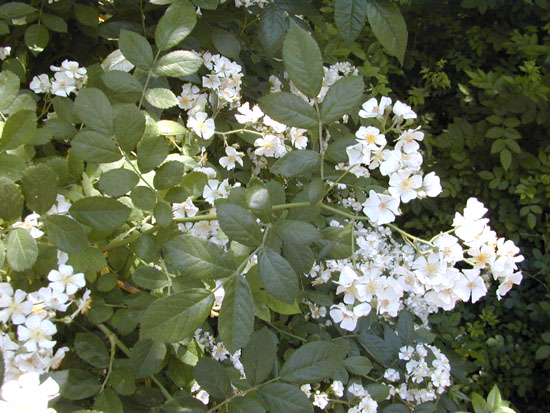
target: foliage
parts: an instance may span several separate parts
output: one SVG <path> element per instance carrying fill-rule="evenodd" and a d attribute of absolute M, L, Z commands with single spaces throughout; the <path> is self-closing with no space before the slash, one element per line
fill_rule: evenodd
<path fill-rule="evenodd" d="M 483 205 L 472 197 L 453 220 L 457 203 L 475 195 L 487 200 L 496 229 L 519 243 L 524 222 L 534 229 L 548 203 L 545 177 L 548 151 L 540 129 L 547 125 L 545 79 L 541 73 L 547 44 L 537 38 L 547 33 L 536 25 L 494 37 L 474 21 L 478 13 L 495 13 L 497 2 L 442 4 L 442 16 L 421 4 L 396 4 L 387 0 L 349 1 L 257 1 L 177 0 L 82 2 L 8 2 L 0 6 L 3 65 L 0 75 L 0 221 L 2 228 L 0 243 L 3 373 L 6 382 L 29 370 L 49 377 L 37 403 L 52 404 L 58 412 L 94 411 L 282 411 L 313 412 L 313 407 L 335 411 L 454 411 L 465 407 L 464 384 L 451 385 L 450 373 L 467 385 L 466 372 L 451 350 L 459 350 L 448 315 L 427 316 L 438 310 L 452 310 L 459 301 L 477 301 L 494 284 L 499 298 L 522 279 L 515 264 L 522 259 L 515 245 L 491 232 Z M 420 39 L 429 24 L 445 28 L 455 47 L 433 47 L 433 39 Z M 520 66 L 491 71 L 495 51 Z M 488 326 L 504 316 L 501 305 L 483 313 Z M 518 22 L 533 20 L 534 11 L 517 2 Z M 39 388 L 34 377 L 23 374 L 12 386 Z M 442 179 L 444 201 L 431 199 L 442 190 L 438 176 L 421 170 L 422 158 Z M 397 95 L 423 109 L 420 123 L 410 106 L 386 95 Z M 524 133 L 533 135 L 533 146 L 522 148 L 518 142 Z M 543 0 L 532 8 L 549 8 Z M 460 23 L 450 17 L 459 9 Z M 428 125 L 430 134 L 414 128 Z M 465 320 L 474 313 L 463 309 Z M 548 354 L 542 345 L 539 359 Z"/>

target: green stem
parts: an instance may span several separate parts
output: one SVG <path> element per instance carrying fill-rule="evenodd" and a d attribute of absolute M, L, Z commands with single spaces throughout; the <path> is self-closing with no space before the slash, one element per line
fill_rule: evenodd
<path fill-rule="evenodd" d="M 130 357 L 131 352 L 125 344 L 107 327 L 103 324 L 97 324 L 98 328 L 108 337 L 110 341 L 112 340 L 121 350 L 127 357 Z M 174 400 L 172 396 L 158 379 L 152 374 L 151 378 L 154 383 L 158 386 L 160 390 L 167 400 L 171 401 Z"/>
<path fill-rule="evenodd" d="M 308 341 L 306 338 L 295 335 L 284 330 L 278 327 L 275 324 L 265 321 L 264 322 L 274 329 L 285 335 L 303 342 L 307 342 Z"/>
<path fill-rule="evenodd" d="M 249 393 L 255 391 L 262 386 L 280 380 L 280 377 L 276 377 L 272 379 L 260 384 L 258 384 L 252 387 L 241 393 L 232 396 L 227 399 L 226 399 L 218 405 L 208 410 L 207 409 L 207 413 L 211 413 L 216 411 L 222 407 L 229 403 L 234 399 L 239 397 L 243 397 L 247 395 Z"/>
<path fill-rule="evenodd" d="M 109 339 L 110 345 L 110 358 L 108 370 L 105 378 L 101 386 L 101 388 L 100 392 L 103 392 L 109 379 L 112 372 L 116 349 L 116 342 L 113 334 L 106 334 L 107 338 Z"/>
<path fill-rule="evenodd" d="M 320 171 L 321 179 L 324 181 L 324 148 L 322 132 L 322 127 L 321 116 L 319 106 L 316 101 L 315 103 L 315 107 L 317 114 L 319 122 L 318 121 L 319 146 L 319 150 L 321 157 Z"/>
<path fill-rule="evenodd" d="M 213 133 L 220 135 L 224 135 L 222 136 L 239 133 L 243 133 L 245 132 L 254 134 L 258 135 L 263 136 L 264 134 L 260 132 L 246 129 L 242 128 L 243 129 L 239 129 L 228 131 L 222 132 L 216 131 Z"/>
<path fill-rule="evenodd" d="M 140 110 L 144 99 L 144 96 L 148 86 L 148 84 L 152 75 L 154 65 L 159 57 L 162 50 L 158 50 L 154 58 L 152 66 L 148 71 L 147 77 L 142 92 L 139 103 L 138 107 Z"/>
<path fill-rule="evenodd" d="M 434 247 L 433 243 L 429 241 L 427 241 L 412 235 L 392 224 L 385 224 L 393 230 L 401 234 L 403 238 L 406 238 L 416 242 L 421 243 Z"/>

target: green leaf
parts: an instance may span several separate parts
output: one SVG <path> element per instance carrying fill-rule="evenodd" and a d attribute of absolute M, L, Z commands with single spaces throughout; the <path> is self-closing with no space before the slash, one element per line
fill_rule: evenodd
<path fill-rule="evenodd" d="M 155 207 L 156 203 L 156 197 L 155 192 L 148 187 L 144 186 L 138 186 L 131 191 L 130 197 L 134 205 L 138 208 L 149 211 Z"/>
<path fill-rule="evenodd" d="M 276 299 L 271 296 L 271 294 L 264 293 L 266 305 L 272 310 L 280 314 L 290 315 L 295 314 L 300 314 L 301 310 L 297 300 L 292 303 L 286 303 L 282 301 Z"/>
<path fill-rule="evenodd" d="M 263 9 L 258 27 L 258 36 L 263 49 L 270 56 L 274 56 L 282 46 L 288 25 L 288 20 L 284 13 L 275 4 L 270 4 Z"/>
<path fill-rule="evenodd" d="M 535 359 L 538 360 L 545 359 L 550 357 L 550 346 L 548 345 L 543 345 L 537 349 L 535 355 Z"/>
<path fill-rule="evenodd" d="M 113 139 L 105 136 L 100 133 L 92 131 L 84 131 L 77 134 L 71 142 L 72 148 L 77 156 L 83 160 L 88 162 L 105 163 L 115 162 L 123 157 L 119 150 Z"/>
<path fill-rule="evenodd" d="M 245 278 L 241 276 L 237 276 L 224 285 L 225 294 L 219 315 L 218 327 L 219 333 L 224 344 L 229 351 L 233 353 L 247 344 L 254 329 L 254 308 L 252 294 L 250 287 Z"/>
<path fill-rule="evenodd" d="M 28 110 L 21 110 L 9 117 L 3 128 L 0 143 L 0 149 L 5 150 L 15 149 L 22 145 L 28 144 L 32 140 L 36 133 L 37 127 L 37 118 L 35 112 Z"/>
<path fill-rule="evenodd" d="M 136 390 L 135 379 L 132 371 L 126 368 L 122 367 L 117 367 L 119 368 L 114 368 L 110 377 L 109 382 L 110 384 L 117 393 L 121 395 L 128 396 L 134 394 Z"/>
<path fill-rule="evenodd" d="M 220 226 L 225 234 L 232 240 L 234 240 L 244 245 L 255 247 L 262 243 L 263 237 L 260 227 L 256 222 L 256 220 L 253 215 L 249 213 L 246 209 L 239 205 L 228 203 L 220 203 L 217 207 L 217 215 Z"/>
<path fill-rule="evenodd" d="M 98 411 L 102 412 L 119 413 L 124 413 L 123 407 L 122 403 L 117 395 L 114 391 L 109 388 L 107 388 L 95 398 L 93 408 Z"/>
<path fill-rule="evenodd" d="M 68 376 L 63 385 L 60 385 L 60 393 L 62 397 L 71 400 L 81 400 L 93 396 L 99 392 L 101 388 L 98 378 L 96 375 L 89 371 L 72 368 L 62 372 L 68 372 Z"/>
<path fill-rule="evenodd" d="M 5 256 L 6 252 L 5 253 L 5 248 L 4 244 L 0 238 L 0 267 L 4 265 L 5 260 Z M 3 367 L 3 365 L 1 363 L 0 366 L 0 382 L 2 382 L 3 372 L 1 370 Z M 4 360 L 0 360 L 0 363 L 3 361 Z"/>
<path fill-rule="evenodd" d="M 165 243 L 165 258 L 167 266 L 173 271 L 178 271 L 187 276 L 209 279 L 222 278 L 232 275 L 234 271 L 222 256 L 220 248 L 213 243 L 191 235 L 180 235 Z"/>
<path fill-rule="evenodd" d="M 303 174 L 317 167 L 321 159 L 319 153 L 311 150 L 296 150 L 288 153 L 278 160 L 271 168 L 272 173 L 289 178 Z"/>
<path fill-rule="evenodd" d="M 26 203 L 29 209 L 41 214 L 46 213 L 56 201 L 57 191 L 57 176 L 54 170 L 45 164 L 39 164 L 27 168 L 24 173 L 22 179 L 22 187 Z"/>
<path fill-rule="evenodd" d="M 387 0 L 369 0 L 366 7 L 368 21 L 374 34 L 378 40 L 390 55 L 397 57 L 397 58 L 402 65 L 406 49 L 408 36 L 406 24 L 400 11 L 394 4 Z"/>
<path fill-rule="evenodd" d="M 308 245 L 300 244 L 292 243 L 294 242 L 285 241 L 283 247 L 282 253 L 284 258 L 289 262 L 295 271 L 299 274 L 305 274 L 309 273 L 314 264 L 315 260 L 315 255 L 312 250 Z"/>
<path fill-rule="evenodd" d="M 132 190 L 139 182 L 139 178 L 133 171 L 126 169 L 114 169 L 108 171 L 102 175 L 98 183 L 98 188 L 103 192 L 111 196 L 116 197 L 122 196 Z"/>
<path fill-rule="evenodd" d="M 194 375 L 195 379 L 202 389 L 208 392 L 210 396 L 221 400 L 230 397 L 232 394 L 231 382 L 225 370 L 221 364 L 211 358 L 203 357 L 198 362 L 194 369 Z"/>
<path fill-rule="evenodd" d="M 183 134 L 188 130 L 184 126 L 177 122 L 168 120 L 162 120 L 156 123 L 157 129 L 159 134 L 163 136 L 178 135 Z"/>
<path fill-rule="evenodd" d="M 387 399 L 389 395 L 390 390 L 389 387 L 383 384 L 377 383 L 373 383 L 366 386 L 365 389 L 371 396 L 375 401 L 380 402 L 381 402 Z"/>
<path fill-rule="evenodd" d="M 38 255 L 38 248 L 36 242 L 25 229 L 17 228 L 9 233 L 7 244 L 7 253 L 6 255 L 8 263 L 14 271 L 22 271 L 32 267 L 32 265 L 36 262 Z"/>
<path fill-rule="evenodd" d="M 228 406 L 228 413 L 265 413 L 265 409 L 256 401 L 252 399 L 245 397 L 236 398 L 231 401 Z"/>
<path fill-rule="evenodd" d="M 313 407 L 305 394 L 298 387 L 285 383 L 271 383 L 264 386 L 260 387 L 256 393 L 257 397 L 267 411 L 274 412 L 310 413 L 313 413 Z"/>
<path fill-rule="evenodd" d="M 88 26 L 93 28 L 97 28 L 99 24 L 99 11 L 94 7 L 90 7 L 82 4 L 76 3 L 73 6 L 75 17 L 78 22 L 85 26 Z"/>
<path fill-rule="evenodd" d="M 251 385 L 255 385 L 261 383 L 267 379 L 273 369 L 277 356 L 277 338 L 274 333 L 270 331 L 267 327 L 265 327 L 253 333 L 247 345 L 242 350 L 241 360 L 246 374 L 246 379 Z"/>
<path fill-rule="evenodd" d="M 312 243 L 312 242 L 322 238 L 322 234 L 312 225 L 302 221 L 281 219 L 274 225 L 274 229 L 277 233 L 285 242 L 289 242 L 296 245 L 306 245 Z"/>
<path fill-rule="evenodd" d="M 165 344 L 149 339 L 141 339 L 133 346 L 129 359 L 136 378 L 146 378 L 160 371 L 163 365 L 167 350 Z"/>
<path fill-rule="evenodd" d="M 372 358 L 379 363 L 385 366 L 389 365 L 390 361 L 398 354 L 393 354 L 392 350 L 388 346 L 381 338 L 372 334 L 362 334 L 357 336 L 358 340 L 363 347 Z"/>
<path fill-rule="evenodd" d="M 56 15 L 47 13 L 41 13 L 41 19 L 42 23 L 49 29 L 56 32 L 63 33 L 67 33 L 68 27 L 66 21 L 62 18 Z"/>
<path fill-rule="evenodd" d="M 260 179 L 251 180 L 245 191 L 246 200 L 248 206 L 253 213 L 264 222 L 271 222 L 272 218 L 272 204 L 269 192 L 265 184 Z"/>
<path fill-rule="evenodd" d="M 111 98 L 123 103 L 135 103 L 141 96 L 143 87 L 139 81 L 133 76 L 125 72 L 117 70 L 113 70 L 102 74 L 101 79 L 107 88 L 109 88 L 112 93 L 109 94 Z"/>
<path fill-rule="evenodd" d="M 153 67 L 153 53 L 151 45 L 148 42 L 146 38 L 137 33 L 123 29 L 120 33 L 119 42 L 119 48 L 126 59 L 139 68 L 147 70 Z"/>
<path fill-rule="evenodd" d="M 186 38 L 191 32 L 196 24 L 196 14 L 193 5 L 186 0 L 182 0 L 174 3 L 169 7 L 159 21 L 155 31 L 155 42 L 158 48 L 163 51 L 170 49 Z"/>
<path fill-rule="evenodd" d="M 510 168 L 512 161 L 512 156 L 511 152 L 507 149 L 502 149 L 500 152 L 500 160 L 503 167 L 506 171 Z"/>
<path fill-rule="evenodd" d="M 20 2 L 8 2 L 0 7 L 0 19 L 13 19 L 23 17 L 34 13 L 39 11 L 35 8 L 30 6 L 30 5 Z"/>
<path fill-rule="evenodd" d="M 72 219 L 66 216 L 58 215 L 51 215 L 44 218 L 47 237 L 57 248 L 71 254 L 83 252 L 88 246 L 87 237 L 82 226 Z"/>
<path fill-rule="evenodd" d="M 219 28 L 215 28 L 212 33 L 212 41 L 217 50 L 224 56 L 226 56 L 235 60 L 239 58 L 241 47 L 239 40 L 232 33 L 225 30 Z"/>
<path fill-rule="evenodd" d="M 368 377 L 369 372 L 372 370 L 373 366 L 372 362 L 367 357 L 359 356 L 354 356 L 348 358 L 344 360 L 343 365 L 351 374 L 359 375 L 364 377 Z"/>
<path fill-rule="evenodd" d="M 102 231 L 111 231 L 125 223 L 129 216 L 131 211 L 129 207 L 114 199 L 97 196 L 82 199 L 75 202 L 69 210 L 70 215 L 74 217 L 77 221 Z"/>
<path fill-rule="evenodd" d="M 401 311 L 399 315 L 398 322 L 397 333 L 403 345 L 407 344 L 408 345 L 412 343 L 414 339 L 414 325 L 413 320 L 411 314 L 407 311 Z"/>
<path fill-rule="evenodd" d="M 108 351 L 103 340 L 96 335 L 91 333 L 77 333 L 75 337 L 74 348 L 77 355 L 82 359 L 94 367 L 101 369 L 108 367 L 110 358 Z"/>
<path fill-rule="evenodd" d="M 340 35 L 347 44 L 351 44 L 359 35 L 364 27 L 368 0 L 335 0 L 335 12 L 334 19 Z"/>
<path fill-rule="evenodd" d="M 169 285 L 169 281 L 166 274 L 152 266 L 141 266 L 136 269 L 132 275 L 132 279 L 135 284 L 139 287 L 151 290 L 161 289 Z"/>
<path fill-rule="evenodd" d="M 142 137 L 145 131 L 146 120 L 142 111 L 132 104 L 115 105 L 115 117 L 114 134 L 115 132 L 117 142 L 124 151 L 129 152 L 133 150 Z"/>
<path fill-rule="evenodd" d="M 47 28 L 43 25 L 39 24 L 35 24 L 28 26 L 25 32 L 24 37 L 25 44 L 27 47 L 35 56 L 40 53 L 45 49 L 49 42 L 49 32 Z"/>
<path fill-rule="evenodd" d="M 316 98 L 321 89 L 324 74 L 322 57 L 318 45 L 311 35 L 299 26 L 291 19 L 289 29 L 284 41 L 282 54 L 285 68 L 289 76 L 289 78 L 302 93 L 311 98 Z"/>
<path fill-rule="evenodd" d="M 19 92 L 20 86 L 20 81 L 19 77 L 15 74 L 8 70 L 3 70 L 0 74 L 0 110 L 4 110 L 8 108 L 16 98 Z"/>
<path fill-rule="evenodd" d="M 141 322 L 140 338 L 151 338 L 163 343 L 172 343 L 180 341 L 192 335 L 208 317 L 214 301 L 213 294 L 208 290 L 191 288 L 185 291 L 177 293 L 158 299 L 148 306 L 142 317 Z"/>
<path fill-rule="evenodd" d="M 308 129 L 318 126 L 318 118 L 314 109 L 306 102 L 297 96 L 287 92 L 278 92 L 261 97 L 259 101 L 262 111 L 274 119 L 289 126 Z"/>
<path fill-rule="evenodd" d="M 339 79 L 329 89 L 322 103 L 320 111 L 322 121 L 327 124 L 339 120 L 359 103 L 363 95 L 364 85 L 362 76 L 350 76 Z"/>
<path fill-rule="evenodd" d="M 81 120 L 90 128 L 95 131 L 108 136 L 113 134 L 113 109 L 108 99 L 101 90 L 94 88 L 84 88 L 78 95 L 75 100 L 75 109 Z"/>
<path fill-rule="evenodd" d="M 168 144 L 163 137 L 157 136 L 151 136 L 143 139 L 139 144 L 137 150 L 137 158 L 138 166 L 142 173 L 146 173 L 152 170 L 162 163 L 162 162 L 168 155 L 170 148 Z"/>
<path fill-rule="evenodd" d="M 156 189 L 163 190 L 169 189 L 179 184 L 183 178 L 184 170 L 185 165 L 178 161 L 168 161 L 161 166 L 156 172 L 153 182 Z"/>
<path fill-rule="evenodd" d="M 156 108 L 161 109 L 167 109 L 176 106 L 178 103 L 177 97 L 171 90 L 163 88 L 154 88 L 148 89 L 145 93 L 145 98 L 149 104 Z"/>
<path fill-rule="evenodd" d="M 294 383 L 314 383 L 319 382 L 332 376 L 340 367 L 347 353 L 347 348 L 339 344 L 333 342 L 319 341 L 315 341 L 302 346 L 292 354 L 284 365 L 280 373 L 281 379 Z"/>
<path fill-rule="evenodd" d="M 287 303 L 293 303 L 301 294 L 298 277 L 291 265 L 283 257 L 273 250 L 267 249 L 262 249 L 259 254 L 259 271 L 261 279 L 266 290 L 268 292 L 276 298 Z"/>
<path fill-rule="evenodd" d="M 17 184 L 6 178 L 0 178 L 0 218 L 7 221 L 15 220 L 20 218 L 23 211 L 23 197 L 21 189 Z"/>
<path fill-rule="evenodd" d="M 157 63 L 154 70 L 155 73 L 162 76 L 175 77 L 189 76 L 197 72 L 204 62 L 201 57 L 196 52 L 179 50 L 167 54 L 161 57 Z"/>

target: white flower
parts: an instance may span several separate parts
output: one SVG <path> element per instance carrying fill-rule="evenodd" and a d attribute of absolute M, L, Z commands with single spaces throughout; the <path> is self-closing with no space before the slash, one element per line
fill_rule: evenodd
<path fill-rule="evenodd" d="M 212 358 L 218 361 L 222 361 L 229 357 L 230 353 L 229 352 L 221 342 L 216 344 L 215 344 L 212 349 Z"/>
<path fill-rule="evenodd" d="M 368 127 L 361 126 L 358 130 L 355 135 L 357 139 L 356 140 L 362 144 L 369 147 L 372 150 L 378 150 L 386 145 L 386 139 L 384 134 L 382 134 L 378 128 L 370 126 Z"/>
<path fill-rule="evenodd" d="M 390 186 L 388 189 L 389 193 L 395 198 L 400 198 L 403 203 L 407 203 L 413 199 L 417 198 L 417 190 L 422 186 L 422 177 L 419 175 L 412 175 L 412 171 L 402 169 L 391 174 L 389 182 Z"/>
<path fill-rule="evenodd" d="M 305 149 L 307 146 L 308 142 L 308 138 L 305 134 L 307 133 L 307 130 L 293 127 L 290 130 L 290 137 L 292 145 L 296 148 L 300 150 Z"/>
<path fill-rule="evenodd" d="M 349 165 L 361 165 L 359 164 L 370 165 L 371 150 L 369 146 L 359 143 L 357 144 L 348 146 L 346 149 L 347 156 L 348 154 Z"/>
<path fill-rule="evenodd" d="M 16 222 L 12 225 L 15 228 L 22 228 L 28 231 L 32 238 L 37 239 L 41 237 L 45 233 L 38 228 L 40 225 L 37 218 L 40 218 L 40 214 L 33 213 L 26 216 L 23 222 L 20 221 Z"/>
<path fill-rule="evenodd" d="M 338 282 L 334 282 L 339 285 L 336 292 L 338 294 L 345 293 L 344 299 L 344 303 L 349 304 L 354 304 L 356 300 L 362 302 L 366 301 L 366 294 L 367 296 L 366 286 L 364 283 L 364 277 L 358 277 L 356 273 L 348 266 L 345 266 L 341 272 Z"/>
<path fill-rule="evenodd" d="M 344 391 L 344 387 L 342 382 L 338 380 L 335 380 L 331 385 L 330 387 L 334 395 L 338 397 L 343 397 Z"/>
<path fill-rule="evenodd" d="M 236 164 L 237 163 L 243 166 L 243 159 L 244 153 L 237 151 L 234 147 L 228 146 L 225 149 L 226 156 L 219 158 L 219 162 L 221 166 L 228 170 L 234 169 Z"/>
<path fill-rule="evenodd" d="M 5 47 L 0 47 L 0 60 L 5 60 L 7 56 L 9 56 L 11 52 L 11 47 L 7 46 Z"/>
<path fill-rule="evenodd" d="M 485 296 L 487 292 L 487 288 L 483 279 L 480 275 L 480 268 L 475 268 L 470 270 L 462 269 L 462 277 L 455 283 L 454 292 L 461 300 L 465 302 L 469 300 L 471 295 L 471 302 L 474 303 L 478 301 L 481 297 Z"/>
<path fill-rule="evenodd" d="M 377 193 L 373 190 L 370 190 L 368 198 L 363 205 L 363 213 L 368 216 L 371 221 L 377 225 L 381 225 L 389 223 L 395 220 L 395 216 L 399 214 L 398 207 L 399 209 L 399 200 L 391 196 Z"/>
<path fill-rule="evenodd" d="M 48 402 L 59 395 L 59 385 L 50 377 L 40 384 L 39 374 L 34 372 L 21 375 L 17 380 L 7 381 L 2 387 L 1 393 L 3 400 L 0 400 L 0 411 L 7 413 L 55 413 L 54 408 L 48 408 Z"/>
<path fill-rule="evenodd" d="M 189 116 L 187 123 L 187 127 L 192 129 L 198 136 L 204 139 L 209 139 L 214 135 L 215 129 L 215 124 L 213 119 L 209 119 L 207 113 L 203 112 L 198 112 L 193 116 Z"/>
<path fill-rule="evenodd" d="M 403 119 L 416 119 L 417 117 L 416 113 L 412 110 L 410 106 L 402 102 L 398 101 L 397 100 L 393 107 L 393 111 L 394 113 L 397 117 L 401 117 Z"/>
<path fill-rule="evenodd" d="M 417 141 L 422 141 L 424 137 L 424 133 L 418 130 L 409 129 L 401 134 L 397 139 L 397 142 L 394 149 L 402 149 L 406 153 L 410 153 L 419 150 L 419 145 Z"/>
<path fill-rule="evenodd" d="M 10 302 L 5 305 L 3 310 L 0 311 L 0 322 L 5 323 L 11 318 L 12 323 L 16 325 L 24 323 L 26 319 L 26 316 L 32 312 L 33 306 L 32 301 L 24 301 L 27 296 L 27 293 L 19 289 L 17 289 L 11 298 Z"/>
<path fill-rule="evenodd" d="M 286 151 L 279 137 L 272 134 L 268 134 L 264 136 L 255 140 L 254 145 L 257 147 L 254 152 L 256 155 L 270 157 L 279 157 L 283 155 Z"/>
<path fill-rule="evenodd" d="M 399 380 L 400 378 L 399 372 L 397 370 L 390 368 L 386 370 L 383 377 L 392 382 L 395 382 Z"/>
<path fill-rule="evenodd" d="M 362 110 L 359 111 L 358 115 L 363 118 L 371 118 L 375 117 L 379 118 L 383 117 L 386 108 L 391 105 L 391 99 L 387 97 L 382 97 L 379 105 L 376 98 L 372 98 L 365 102 L 362 106 Z"/>
<path fill-rule="evenodd" d="M 48 280 L 50 280 L 50 287 L 54 290 L 60 292 L 65 292 L 69 295 L 73 294 L 79 289 L 85 286 L 85 278 L 83 273 L 74 274 L 73 266 L 65 265 L 64 264 L 59 266 L 58 270 L 51 270 L 48 275 Z"/>
<path fill-rule="evenodd" d="M 62 68 L 67 77 L 77 79 L 84 79 L 86 76 L 86 72 L 87 74 L 86 68 L 81 68 L 79 67 L 79 63 L 75 61 L 64 60 L 61 65 L 61 70 Z"/>
<path fill-rule="evenodd" d="M 265 114 L 261 110 L 258 105 L 254 105 L 251 110 L 249 102 L 246 102 L 236 110 L 240 113 L 235 115 L 235 117 L 238 123 L 243 124 L 251 123 L 255 123 Z"/>
<path fill-rule="evenodd" d="M 514 284 L 517 285 L 521 284 L 522 278 L 522 273 L 520 272 L 516 272 L 511 275 L 504 280 L 503 281 L 499 286 L 497 290 L 497 297 L 499 300 L 511 289 Z"/>
<path fill-rule="evenodd" d="M 198 213 L 199 209 L 193 204 L 191 197 L 188 197 L 185 202 L 181 203 L 174 203 L 172 211 L 175 218 L 179 218 L 190 217 L 194 216 Z"/>
<path fill-rule="evenodd" d="M 419 190 L 419 196 L 422 197 L 426 196 L 433 197 L 437 196 L 442 192 L 442 188 L 440 182 L 440 178 L 433 171 L 424 176 L 422 186 Z"/>
<path fill-rule="evenodd" d="M 224 198 L 228 196 L 229 186 L 228 180 L 226 179 L 220 183 L 218 180 L 208 180 L 208 184 L 204 187 L 203 192 L 203 198 L 212 205 L 214 205 L 214 201 L 220 198 Z"/>
<path fill-rule="evenodd" d="M 29 86 L 31 90 L 36 93 L 49 93 L 51 90 L 51 86 L 52 86 L 49 78 L 47 74 L 41 74 L 37 76 L 34 76 Z"/>
<path fill-rule="evenodd" d="M 52 207 L 46 213 L 46 215 L 61 214 L 67 213 L 71 206 L 71 204 L 63 195 L 59 194 L 57 194 L 56 199 L 56 204 L 52 205 Z"/>
<path fill-rule="evenodd" d="M 37 315 L 30 315 L 25 321 L 25 325 L 19 325 L 17 331 L 19 341 L 24 342 L 23 345 L 27 351 L 32 352 L 37 351 L 39 347 L 45 349 L 52 349 L 56 342 L 51 340 L 52 336 L 57 332 L 55 325 L 48 319 L 43 320 Z"/>
<path fill-rule="evenodd" d="M 340 303 L 331 307 L 330 314 L 332 318 L 335 322 L 340 323 L 340 327 L 346 330 L 351 331 L 355 330 L 357 322 L 359 317 L 364 316 L 369 314 L 371 310 L 371 306 L 367 303 L 363 303 L 356 306 L 351 310 L 348 309 L 344 303 Z"/>
<path fill-rule="evenodd" d="M 329 402 L 328 396 L 326 393 L 322 392 L 316 392 L 314 395 L 314 401 L 311 403 L 315 406 L 318 407 L 323 410 L 325 409 Z"/>
<path fill-rule="evenodd" d="M 67 97 L 72 93 L 76 91 L 76 83 L 74 77 L 69 77 L 66 72 L 56 72 L 54 76 L 55 78 L 51 86 L 51 93 L 58 96 Z"/>

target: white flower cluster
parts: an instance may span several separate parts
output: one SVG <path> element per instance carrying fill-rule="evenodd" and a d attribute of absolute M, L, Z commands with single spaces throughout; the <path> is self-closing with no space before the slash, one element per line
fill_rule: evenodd
<path fill-rule="evenodd" d="M 335 380 L 331 384 L 326 391 L 321 391 L 320 388 L 321 384 L 317 383 L 312 386 L 311 384 L 305 384 L 300 387 L 300 389 L 309 399 L 313 398 L 312 404 L 322 410 L 324 410 L 330 402 L 329 395 L 332 394 L 339 398 L 343 397 L 344 393 L 344 386 L 341 381 Z"/>
<path fill-rule="evenodd" d="M 348 413 L 376 413 L 378 408 L 378 404 L 372 397 L 364 387 L 359 383 L 352 383 L 348 388 L 348 392 L 355 397 L 358 402 L 357 406 L 354 406 L 348 409 Z"/>
<path fill-rule="evenodd" d="M 6 59 L 11 53 L 11 47 L 7 46 L 5 47 L 0 47 L 0 61 L 2 61 Z"/>
<path fill-rule="evenodd" d="M 263 8 L 271 2 L 268 0 L 235 0 L 235 6 L 238 7 L 245 7 L 247 8 L 253 6 L 257 6 L 261 8 Z"/>
<path fill-rule="evenodd" d="M 39 374 L 34 372 L 23 374 L 16 379 L 6 381 L 2 387 L 1 394 L 2 400 L 0 400 L 0 411 L 7 413 L 57 413 L 53 408 L 48 408 L 48 402 L 53 399 L 59 396 L 59 385 L 50 377 L 40 384 Z"/>
<path fill-rule="evenodd" d="M 414 347 L 410 346 L 404 346 L 399 349 L 399 360 L 406 362 L 404 367 L 405 373 L 405 381 L 399 385 L 390 385 L 390 396 L 398 395 L 401 399 L 411 402 L 422 403 L 436 400 L 438 396 L 444 393 L 445 389 L 451 385 L 451 381 L 450 377 L 451 373 L 449 360 L 439 349 L 431 345 L 423 344 L 418 344 Z M 393 369 L 387 369 L 384 377 L 390 381 L 399 381 L 399 372 Z"/>
<path fill-rule="evenodd" d="M 47 74 L 41 74 L 34 77 L 29 85 L 30 89 L 37 93 L 50 93 L 59 96 L 66 97 L 73 93 L 76 95 L 88 80 L 86 67 L 79 67 L 79 63 L 75 61 L 64 60 L 60 66 L 50 66 L 50 70 L 55 72 L 54 77 L 50 78 Z"/>
<path fill-rule="evenodd" d="M 202 77 L 202 81 L 203 87 L 212 90 L 217 96 L 220 107 L 228 106 L 230 110 L 239 106 L 241 97 L 241 86 L 243 74 L 242 67 L 238 64 L 219 54 L 212 55 L 209 51 L 203 54 L 204 65 L 212 72 Z"/>

